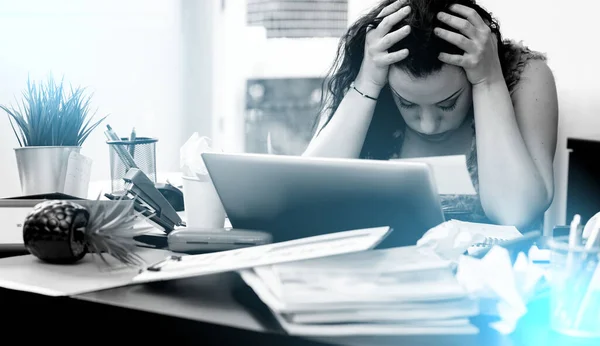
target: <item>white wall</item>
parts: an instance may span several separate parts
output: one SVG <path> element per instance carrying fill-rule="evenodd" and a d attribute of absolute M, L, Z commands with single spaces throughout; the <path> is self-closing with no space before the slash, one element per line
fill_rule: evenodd
<path fill-rule="evenodd" d="M 224 2 L 224 6 L 218 11 L 215 23 L 215 49 L 214 84 L 216 92 L 214 96 L 215 104 L 213 122 L 213 142 L 216 147 L 228 152 L 243 152 L 245 140 L 245 105 L 246 79 L 248 75 L 248 68 L 255 59 L 255 55 L 262 50 L 261 42 L 263 42 L 260 32 L 255 36 L 256 30 L 247 30 L 246 23 L 246 0 L 232 0 Z"/>
<path fill-rule="evenodd" d="M 182 124 L 182 131 L 178 140 L 178 146 L 169 152 L 173 160 L 179 161 L 178 149 L 195 131 L 204 136 L 213 137 L 214 130 L 218 127 L 217 112 L 221 103 L 218 99 L 221 91 L 219 83 L 222 78 L 218 68 L 221 57 L 221 48 L 224 42 L 223 38 L 222 7 L 222 0 L 157 0 L 175 7 L 176 3 L 180 2 L 181 24 L 180 32 L 174 33 L 174 38 L 181 34 L 182 46 L 182 58 L 180 99 L 182 110 L 181 114 Z"/>
<path fill-rule="evenodd" d="M 159 136 L 158 157 L 158 170 L 172 170 L 178 167 L 178 149 L 182 140 L 181 112 L 185 101 L 181 96 L 181 69 L 182 61 L 181 40 L 180 1 L 161 0 L 105 0 L 101 1 L 53 0 L 0 0 L 0 104 L 9 103 L 25 87 L 28 74 L 35 79 L 45 78 L 50 71 L 57 77 L 64 75 L 66 81 L 87 87 L 94 92 L 93 106 L 98 108 L 98 115 L 111 114 L 107 122 L 121 135 L 126 136 L 134 125 L 139 136 Z M 0 172 L 0 196 L 20 194 L 18 178 L 13 149 L 17 144 L 5 114 L 0 113 L 0 158 L 3 168 Z M 108 151 L 102 129 L 92 134 L 83 147 L 83 153 L 94 159 L 93 179 L 107 179 L 109 175 Z"/>

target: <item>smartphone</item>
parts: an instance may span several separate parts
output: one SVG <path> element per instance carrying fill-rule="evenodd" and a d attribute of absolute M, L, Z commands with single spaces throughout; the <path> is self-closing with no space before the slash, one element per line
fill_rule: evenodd
<path fill-rule="evenodd" d="M 179 228 L 169 234 L 167 238 L 169 250 L 175 252 L 190 254 L 194 254 L 230 250 L 248 247 L 268 244 L 272 242 L 272 237 L 269 233 L 258 231 L 238 229 L 219 228 L 215 229 L 183 228 Z"/>

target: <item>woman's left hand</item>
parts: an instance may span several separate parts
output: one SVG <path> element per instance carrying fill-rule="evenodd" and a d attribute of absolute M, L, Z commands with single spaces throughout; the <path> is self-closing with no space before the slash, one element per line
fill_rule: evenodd
<path fill-rule="evenodd" d="M 443 12 L 438 13 L 438 19 L 442 22 L 459 31 L 462 35 L 442 28 L 436 27 L 433 32 L 439 37 L 465 51 L 464 55 L 455 55 L 441 52 L 438 59 L 445 63 L 461 67 L 466 71 L 467 77 L 473 85 L 492 81 L 503 78 L 497 47 L 497 39 L 488 26 L 474 9 L 461 5 L 455 5 L 448 7 L 451 11 L 456 13 L 467 19 L 465 19 Z"/>

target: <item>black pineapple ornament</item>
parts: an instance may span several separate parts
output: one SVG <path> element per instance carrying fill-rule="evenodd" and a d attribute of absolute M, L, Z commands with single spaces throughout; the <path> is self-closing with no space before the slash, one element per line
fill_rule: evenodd
<path fill-rule="evenodd" d="M 71 201 L 57 200 L 41 202 L 27 215 L 23 227 L 23 237 L 26 248 L 34 256 L 48 263 L 61 264 L 70 264 L 79 261 L 89 252 L 96 253 L 108 264 L 102 253 L 107 253 L 122 263 L 130 265 L 139 265 L 144 263 L 135 252 L 136 246 L 135 236 L 146 232 L 150 227 L 136 227 L 143 216 L 134 210 L 132 201 L 93 201 L 90 207 L 86 208 L 79 204 Z"/>
<path fill-rule="evenodd" d="M 47 262 L 64 264 L 77 262 L 86 254 L 85 229 L 88 225 L 90 216 L 88 210 L 78 204 L 67 201 L 47 201 L 36 205 L 33 210 L 26 218 L 23 228 L 23 235 L 24 243 L 29 252 L 40 259 Z"/>

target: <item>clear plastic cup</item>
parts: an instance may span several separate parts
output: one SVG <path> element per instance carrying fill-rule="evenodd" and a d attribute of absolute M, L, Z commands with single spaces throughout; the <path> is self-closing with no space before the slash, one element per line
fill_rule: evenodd
<path fill-rule="evenodd" d="M 550 267 L 551 301 L 550 318 L 551 328 L 559 333 L 575 337 L 600 338 L 600 265 L 600 248 L 585 249 L 584 244 L 570 248 L 568 244 L 568 237 L 557 237 L 548 242 L 551 252 Z"/>

